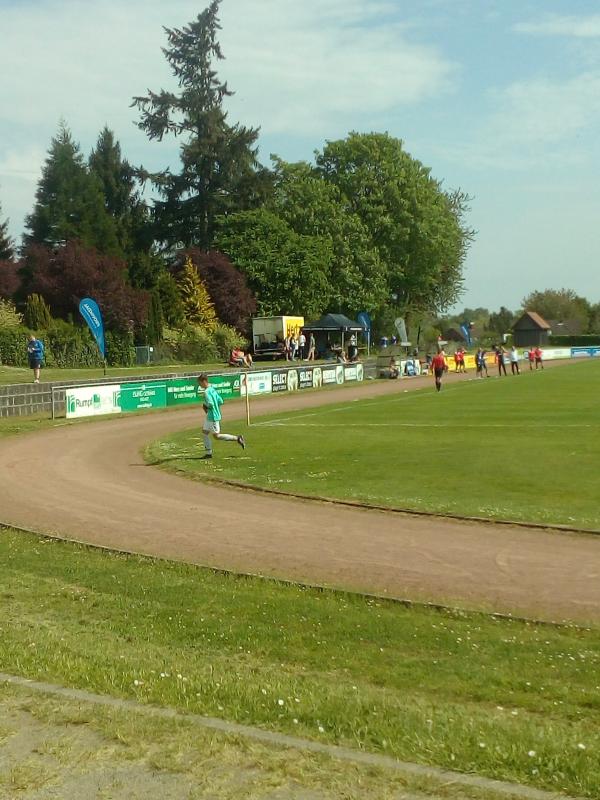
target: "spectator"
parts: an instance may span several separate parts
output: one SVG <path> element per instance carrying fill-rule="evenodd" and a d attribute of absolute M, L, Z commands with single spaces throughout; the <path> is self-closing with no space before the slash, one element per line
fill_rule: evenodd
<path fill-rule="evenodd" d="M 295 332 L 290 339 L 290 347 L 291 359 L 292 361 L 296 360 L 297 353 L 299 344 L 298 337 Z"/>
<path fill-rule="evenodd" d="M 34 383 L 39 383 L 40 371 L 43 365 L 44 355 L 44 345 L 42 341 L 38 339 L 33 335 L 30 335 L 27 346 L 28 359 L 30 368 L 33 370 L 34 378 Z"/>
<path fill-rule="evenodd" d="M 476 374 L 478 378 L 483 378 L 483 373 L 485 370 L 486 377 L 489 377 L 486 360 L 486 355 L 485 351 L 481 347 L 477 351 L 475 358 L 476 364 Z"/>
<path fill-rule="evenodd" d="M 498 368 L 498 373 L 500 377 L 503 373 L 506 377 L 507 374 L 505 362 L 507 353 L 503 347 L 498 346 L 495 348 L 496 356 L 496 360 Z"/>
<path fill-rule="evenodd" d="M 348 362 L 354 362 L 358 360 L 358 351 L 356 335 L 352 334 L 349 339 L 348 356 Z"/>
<path fill-rule="evenodd" d="M 306 337 L 303 331 L 301 331 L 298 341 L 299 348 L 298 349 L 299 353 L 299 357 L 302 361 L 305 359 Z"/>
<path fill-rule="evenodd" d="M 251 368 L 253 363 L 252 356 L 248 353 L 246 353 L 242 350 L 238 348 L 234 348 L 231 352 L 229 362 L 230 366 L 238 366 L 246 368 Z"/>
<path fill-rule="evenodd" d="M 511 374 L 520 374 L 519 361 L 519 354 L 514 345 L 511 348 L 510 354 Z"/>
<path fill-rule="evenodd" d="M 391 356 L 389 364 L 389 379 L 396 379 L 400 377 L 400 372 L 396 362 L 396 356 Z"/>
<path fill-rule="evenodd" d="M 316 346 L 316 341 L 313 333 L 311 332 L 309 336 L 309 346 L 307 360 L 315 360 Z"/>

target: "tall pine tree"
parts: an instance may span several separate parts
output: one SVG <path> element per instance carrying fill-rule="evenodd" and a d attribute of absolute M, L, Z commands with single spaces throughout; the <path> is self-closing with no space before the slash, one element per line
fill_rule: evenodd
<path fill-rule="evenodd" d="M 140 170 L 141 177 L 150 179 L 164 199 L 156 202 L 155 211 L 161 237 L 167 246 L 176 248 L 194 246 L 208 251 L 213 241 L 216 216 L 257 206 L 269 189 L 270 173 L 257 164 L 257 147 L 258 129 L 228 123 L 222 102 L 232 94 L 226 83 L 220 81 L 215 70 L 215 63 L 224 58 L 216 35 L 220 29 L 218 15 L 220 0 L 214 0 L 194 21 L 182 29 L 165 29 L 169 47 L 162 49 L 181 89 L 178 93 L 165 91 L 134 98 L 132 105 L 139 109 L 141 116 L 138 126 L 152 140 L 162 140 L 167 133 L 182 138 L 180 150 L 181 172 L 175 175 L 169 170 L 153 174 Z"/>
<path fill-rule="evenodd" d="M 76 240 L 89 247 L 93 247 L 103 254 L 122 255 L 122 250 L 119 244 L 116 224 L 106 209 L 100 180 L 88 171 L 78 145 L 73 140 L 70 132 L 65 124 L 61 123 L 57 136 L 53 137 L 36 194 L 36 202 L 33 213 L 27 217 L 26 225 L 28 232 L 24 237 L 25 245 L 36 243 L 45 245 L 52 248 Z"/>
<path fill-rule="evenodd" d="M 0 204 L 0 260 L 12 260 L 14 257 L 14 247 L 12 238 L 9 236 L 8 227 L 8 219 L 3 222 L 1 220 L 2 209 Z"/>

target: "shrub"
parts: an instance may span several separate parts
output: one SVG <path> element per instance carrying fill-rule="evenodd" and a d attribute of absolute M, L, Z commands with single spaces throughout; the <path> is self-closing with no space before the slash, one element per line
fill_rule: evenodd
<path fill-rule="evenodd" d="M 119 333 L 112 331 L 107 331 L 105 335 L 106 341 L 106 352 L 107 362 L 109 366 L 120 366 L 127 367 L 134 366 L 136 361 L 136 356 L 132 333 Z"/>
<path fill-rule="evenodd" d="M 24 367 L 28 367 L 27 348 L 27 338 L 30 333 L 25 327 L 0 328 L 0 364 L 7 366 Z"/>
<path fill-rule="evenodd" d="M 22 315 L 18 313 L 14 304 L 12 301 L 0 299 L 0 329 L 7 329 L 16 328 L 22 325 L 23 319 Z"/>
<path fill-rule="evenodd" d="M 229 361 L 229 357 L 232 349 L 238 347 L 242 349 L 246 349 L 248 345 L 247 340 L 234 328 L 227 325 L 218 324 L 213 335 L 214 341 L 219 358 L 224 361 Z"/>
<path fill-rule="evenodd" d="M 52 319 L 49 308 L 42 296 L 35 293 L 27 297 L 25 312 L 25 321 L 27 326 L 33 330 L 48 330 L 52 325 Z"/>

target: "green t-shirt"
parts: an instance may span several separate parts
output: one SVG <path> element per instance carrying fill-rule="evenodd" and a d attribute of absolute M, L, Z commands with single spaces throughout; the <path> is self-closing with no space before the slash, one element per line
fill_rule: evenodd
<path fill-rule="evenodd" d="M 205 389 L 204 400 L 204 405 L 208 406 L 207 419 L 210 421 L 220 421 L 222 417 L 221 416 L 220 407 L 224 401 L 214 386 L 210 385 Z"/>

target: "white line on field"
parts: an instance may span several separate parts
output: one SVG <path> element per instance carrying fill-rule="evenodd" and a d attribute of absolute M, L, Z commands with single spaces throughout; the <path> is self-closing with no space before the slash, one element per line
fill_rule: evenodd
<path fill-rule="evenodd" d="M 408 427 L 413 428 L 448 428 L 448 423 L 383 422 L 345 423 L 304 423 L 288 422 L 284 420 L 277 420 L 269 422 L 261 423 L 263 426 L 284 427 L 347 428 L 379 427 L 386 428 Z M 467 422 L 461 422 L 461 430 L 476 428 L 481 429 L 511 429 L 520 428 L 542 430 L 557 428 L 562 429 L 580 429 L 598 428 L 600 425 L 586 424 L 566 424 L 562 423 L 548 424 L 531 424 L 526 422 L 518 423 L 483 423 L 471 424 Z"/>

